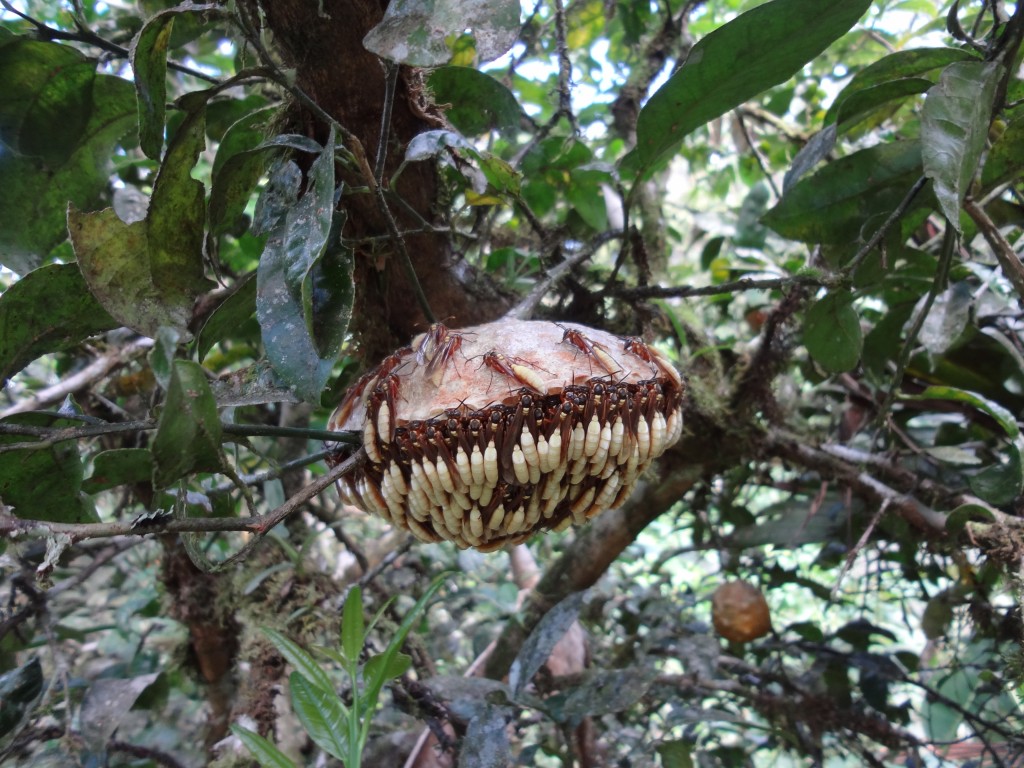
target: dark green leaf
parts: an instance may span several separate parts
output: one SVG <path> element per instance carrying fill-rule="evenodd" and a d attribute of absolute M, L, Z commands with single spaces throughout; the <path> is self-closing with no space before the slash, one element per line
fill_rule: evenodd
<path fill-rule="evenodd" d="M 310 682 L 298 672 L 293 672 L 289 678 L 292 702 L 295 713 L 312 740 L 320 747 L 339 760 L 347 760 L 347 714 L 336 694 L 326 691 Z"/>
<path fill-rule="evenodd" d="M 4 672 L 0 677 L 0 738 L 12 732 L 31 712 L 43 691 L 44 681 L 40 663 L 38 657 L 33 656 L 28 662 L 17 668 Z"/>
<path fill-rule="evenodd" d="M 645 695 L 658 674 L 657 669 L 646 667 L 629 667 L 620 669 L 599 670 L 587 674 L 581 682 L 566 692 L 564 702 L 561 709 L 561 721 L 575 728 L 584 718 L 618 712 L 628 709 Z"/>
<path fill-rule="evenodd" d="M 920 144 L 916 142 L 895 142 L 865 149 L 831 163 L 811 176 L 801 180 L 785 193 L 781 201 L 765 215 L 764 222 L 782 236 L 807 242 L 844 243 L 863 238 L 862 228 L 865 221 L 875 215 L 892 213 L 921 174 Z"/>
<path fill-rule="evenodd" d="M 255 315 L 257 284 L 255 271 L 241 278 L 236 284 L 232 292 L 210 315 L 197 335 L 195 342 L 196 353 L 200 363 L 214 345 L 227 337 Z"/>
<path fill-rule="evenodd" d="M 921 120 L 922 157 L 925 174 L 934 180 L 934 189 L 942 211 L 950 222 L 959 230 L 960 205 L 970 186 L 987 138 L 996 86 L 1002 72 L 1001 65 L 991 62 L 959 62 L 948 66 L 941 76 L 939 83 L 928 92 Z"/>
<path fill-rule="evenodd" d="M 836 292 L 829 294 L 811 306 L 806 315 L 804 327 L 804 343 L 813 359 L 827 371 L 837 373 L 852 369 L 860 358 L 863 345 L 859 316 L 852 306 L 853 296 L 847 292 Z"/>
<path fill-rule="evenodd" d="M 785 81 L 849 30 L 870 6 L 870 0 L 774 0 L 744 13 L 698 41 L 679 70 L 650 99 L 640 112 L 637 124 L 637 151 L 642 165 L 646 168 L 673 150 L 687 134 L 776 84 Z"/>
<path fill-rule="evenodd" d="M 264 142 L 267 125 L 277 111 L 276 107 L 269 107 L 251 113 L 237 121 L 228 129 L 218 147 L 213 169 L 209 207 L 210 229 L 215 234 L 221 234 L 233 227 L 236 218 L 242 214 L 267 163 L 267 153 L 259 150 L 276 148 L 276 145 L 267 146 Z M 314 151 L 320 152 L 318 144 Z"/>
<path fill-rule="evenodd" d="M 191 172 L 205 146 L 205 109 L 201 108 L 188 114 L 171 141 L 155 182 L 147 219 L 149 270 L 161 301 L 170 306 L 188 306 L 190 316 L 191 305 L 197 295 L 212 286 L 204 274 L 203 247 L 205 219 L 205 195 L 203 183 L 191 177 Z"/>
<path fill-rule="evenodd" d="M 15 283 L 0 296 L 0 381 L 5 380 L 41 355 L 70 347 L 90 336 L 117 327 L 118 323 L 106 313 L 90 293 L 76 264 L 54 264 L 39 268 Z"/>
<path fill-rule="evenodd" d="M 309 172 L 310 181 L 306 193 L 298 202 L 288 201 L 286 195 L 294 191 L 292 163 L 279 166 L 279 178 L 272 177 L 268 188 L 281 198 L 275 205 L 281 212 L 275 216 L 258 269 L 256 307 L 267 356 L 276 371 L 302 399 L 318 404 L 336 355 L 321 356 L 315 341 L 314 292 L 318 268 L 330 243 L 334 213 L 334 133 Z M 341 312 L 346 326 L 348 314 Z M 339 290 L 350 290 L 349 286 L 339 286 Z M 336 310 L 328 299 L 327 304 Z"/>
<path fill-rule="evenodd" d="M 507 708 L 485 703 L 482 708 L 476 712 L 468 724 L 465 736 L 460 744 L 459 761 L 460 768 L 504 768 L 514 764 L 509 743 L 507 726 L 510 716 Z"/>
<path fill-rule="evenodd" d="M 309 653 L 282 633 L 273 629 L 265 627 L 261 629 L 286 660 L 308 681 L 327 692 L 334 692 L 334 685 L 326 673 Z"/>
<path fill-rule="evenodd" d="M 14 515 L 21 518 L 54 522 L 73 523 L 97 522 L 98 518 L 88 497 L 81 493 L 83 470 L 77 445 L 72 441 L 64 441 L 45 448 L 13 451 L 0 454 L 0 499 L 13 508 Z M 3 419 L 3 423 L 53 427 L 79 426 L 78 424 L 39 414 L 24 414 Z M 0 445 L 21 442 L 34 442 L 31 438 L 13 435 L 0 435 Z"/>
<path fill-rule="evenodd" d="M 952 285 L 936 297 L 919 333 L 919 340 L 926 349 L 934 354 L 941 354 L 953 346 L 967 327 L 970 320 L 971 310 L 974 304 L 973 288 L 964 280 Z M 915 313 L 923 310 L 926 299 L 922 297 L 915 309 Z"/>
<path fill-rule="evenodd" d="M 990 521 L 994 519 L 993 511 L 989 507 L 974 503 L 965 503 L 955 508 L 947 516 L 945 528 L 950 535 L 957 536 L 964 530 L 969 522 L 976 521 Z"/>
<path fill-rule="evenodd" d="M 153 474 L 153 456 L 149 450 L 140 448 L 110 449 L 97 454 L 93 460 L 93 473 L 83 484 L 83 491 L 92 494 L 117 486 L 151 482 Z"/>
<path fill-rule="evenodd" d="M 445 115 L 464 136 L 477 136 L 490 130 L 513 131 L 517 129 L 523 113 L 515 97 L 509 89 L 492 76 L 469 67 L 441 67 L 431 73 L 428 82 L 437 103 L 446 106 Z"/>
<path fill-rule="evenodd" d="M 150 159 L 159 160 L 163 145 L 166 92 L 167 51 L 173 27 L 174 12 L 163 12 L 154 16 L 146 22 L 133 41 L 130 51 L 130 58 L 134 73 L 134 79 L 138 102 L 140 147 Z"/>
<path fill-rule="evenodd" d="M 141 695 L 154 684 L 162 673 L 156 672 L 128 679 L 100 679 L 93 682 L 86 693 L 79 712 L 81 734 L 89 748 L 95 752 L 102 752 L 110 739 Z"/>
<path fill-rule="evenodd" d="M 544 616 L 523 644 L 509 671 L 509 686 L 514 697 L 519 695 L 531 682 L 534 676 L 550 655 L 554 647 L 566 633 L 576 620 L 583 601 L 583 592 L 572 594 L 561 601 Z"/>
<path fill-rule="evenodd" d="M 824 125 L 836 123 L 841 111 L 847 110 L 844 103 L 862 91 L 895 81 L 920 78 L 926 74 L 959 61 L 972 60 L 973 56 L 969 51 L 952 48 L 920 48 L 893 52 L 857 72 L 835 99 L 825 116 Z"/>
<path fill-rule="evenodd" d="M 82 134 L 89 122 L 93 108 L 93 90 L 96 62 L 87 58 L 72 47 L 23 38 L 0 48 L 0 81 L 5 85 L 0 100 L 0 141 L 18 154 L 40 157 L 48 166 L 59 166 L 67 161 L 74 149 L 80 144 Z"/>
<path fill-rule="evenodd" d="M 350 590 L 343 607 L 341 628 L 340 647 L 343 654 L 352 669 L 358 663 L 365 639 L 364 635 L 365 631 L 361 591 L 360 587 L 356 585 Z"/>
<path fill-rule="evenodd" d="M 520 27 L 520 5 L 518 0 L 393 0 L 387 7 L 383 20 L 365 36 L 363 43 L 367 49 L 381 57 L 397 63 L 420 67 L 431 67 L 446 64 L 453 55 L 448 40 L 470 30 L 475 38 L 477 60 L 481 62 L 491 61 L 505 53 L 515 43 Z"/>
<path fill-rule="evenodd" d="M 383 654 L 378 654 L 370 658 L 367 662 L 364 669 L 364 676 L 367 681 L 380 681 L 382 684 L 402 676 L 411 668 L 412 658 L 405 653 L 399 653 L 387 659 Z"/>
<path fill-rule="evenodd" d="M 1007 182 L 1019 179 L 1024 171 L 1024 115 L 1009 123 L 1005 130 L 996 140 L 986 159 L 982 175 L 982 186 L 986 191 Z"/>
<path fill-rule="evenodd" d="M 692 757 L 692 744 L 683 740 L 665 741 L 657 746 L 657 751 L 660 758 L 662 768 L 693 768 L 694 765 Z"/>
<path fill-rule="evenodd" d="M 295 764 L 272 743 L 260 735 L 237 724 L 232 724 L 230 728 L 233 734 L 238 737 L 255 758 L 262 768 L 295 768 Z"/>
<path fill-rule="evenodd" d="M 1020 434 L 1019 427 L 1012 413 L 995 401 L 981 396 L 976 393 L 948 386 L 930 386 L 918 395 L 900 397 L 905 400 L 945 400 L 964 403 L 983 411 L 994 419 L 1010 438 L 1017 438 Z"/>
<path fill-rule="evenodd" d="M 895 101 L 903 101 L 908 97 L 924 93 L 933 85 L 932 81 L 922 78 L 905 78 L 879 84 L 858 91 L 845 100 L 838 112 L 837 123 L 842 131 L 849 131 L 852 126 L 859 123 L 874 111 Z"/>
<path fill-rule="evenodd" d="M 981 471 L 969 479 L 970 488 L 977 496 L 989 503 L 997 506 L 1009 504 L 1020 495 L 1024 485 L 1024 465 L 1021 458 L 1021 450 L 1017 442 L 1006 445 L 1005 462 L 995 464 Z"/>
<path fill-rule="evenodd" d="M 173 365 L 170 383 L 152 447 L 154 462 L 153 484 L 156 489 L 164 488 L 193 471 L 218 472 L 223 466 L 221 450 L 222 429 L 215 400 L 202 367 L 190 361 L 176 360 Z"/>
<path fill-rule="evenodd" d="M 9 152 L 0 152 L 0 251 L 0 263 L 23 275 L 40 264 L 52 248 L 67 238 L 67 211 L 69 201 L 82 210 L 91 209 L 99 203 L 108 185 L 109 166 L 114 145 L 136 122 L 136 106 L 131 84 L 118 76 L 98 76 L 92 87 L 93 106 L 88 123 L 75 135 L 71 153 L 64 162 L 51 166 L 39 158 L 18 156 Z"/>

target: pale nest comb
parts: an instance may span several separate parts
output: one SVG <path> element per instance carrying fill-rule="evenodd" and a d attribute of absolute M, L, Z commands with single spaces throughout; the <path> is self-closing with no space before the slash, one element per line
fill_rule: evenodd
<path fill-rule="evenodd" d="M 488 550 L 523 541 L 539 530 L 561 530 L 623 503 L 640 476 L 681 434 L 683 383 L 677 370 L 658 350 L 637 338 L 623 338 L 584 326 L 543 321 L 504 320 L 455 331 L 437 323 L 353 384 L 329 421 L 329 429 L 361 432 L 367 460 L 337 482 L 342 500 L 429 541 L 450 540 L 460 547 Z M 332 464 L 345 458 L 345 446 L 337 445 Z"/>

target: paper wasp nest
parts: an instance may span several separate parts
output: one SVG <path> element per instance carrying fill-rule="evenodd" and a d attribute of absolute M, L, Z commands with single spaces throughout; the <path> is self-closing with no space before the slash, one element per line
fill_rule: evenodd
<path fill-rule="evenodd" d="M 683 385 L 679 373 L 659 351 L 637 338 L 623 338 L 584 326 L 543 321 L 503 320 L 455 331 L 437 323 L 357 381 L 331 417 L 329 429 L 361 431 L 368 461 L 337 482 L 343 500 L 429 541 L 450 540 L 462 548 L 488 550 L 523 541 L 539 530 L 561 530 L 623 503 L 639 477 L 681 434 Z M 345 446 L 338 445 L 332 463 L 345 459 Z"/>

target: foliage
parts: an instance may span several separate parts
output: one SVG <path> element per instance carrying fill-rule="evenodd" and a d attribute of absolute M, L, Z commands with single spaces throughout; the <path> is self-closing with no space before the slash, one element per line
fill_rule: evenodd
<path fill-rule="evenodd" d="M 402 764 L 427 723 L 418 765 L 648 765 L 901 764 L 975 759 L 1010 766 L 1024 754 L 1023 583 L 1024 266 L 1024 86 L 1020 80 L 1024 4 L 979 0 L 744 0 L 643 2 L 463 0 L 370 2 L 104 3 L 0 2 L 0 371 L 6 380 L 0 422 L 0 762 L 39 765 L 187 765 Z M 580 530 L 539 538 L 511 558 L 426 545 L 341 506 L 330 486 L 353 462 L 324 464 L 323 440 L 358 443 L 360 436 L 324 431 L 330 409 L 361 372 L 435 320 L 467 326 L 511 311 L 599 326 L 658 344 L 687 373 L 686 434 L 632 499 Z M 752 581 L 771 607 L 772 634 L 745 644 L 727 643 L 711 630 L 710 597 L 722 582 Z"/>

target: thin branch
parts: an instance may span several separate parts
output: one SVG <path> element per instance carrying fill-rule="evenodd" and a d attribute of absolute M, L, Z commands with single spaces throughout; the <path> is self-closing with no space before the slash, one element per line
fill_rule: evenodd
<path fill-rule="evenodd" d="M 579 127 L 572 109 L 571 92 L 571 63 L 567 43 L 567 25 L 563 0 L 554 0 L 555 11 L 556 41 L 558 55 L 559 73 L 558 80 L 559 102 L 559 112 L 567 118 L 574 134 L 579 134 Z"/>
<path fill-rule="evenodd" d="M 738 125 L 748 146 L 753 154 L 758 165 L 763 175 L 770 186 L 774 194 L 776 199 L 780 198 L 781 194 L 767 166 L 767 164 L 761 152 L 757 147 L 747 126 L 743 114 L 740 110 L 734 110 L 734 114 Z"/>
<path fill-rule="evenodd" d="M 385 60 L 385 95 L 383 103 L 380 134 L 378 142 L 378 148 L 374 170 L 374 177 L 378 186 L 381 185 L 385 168 L 393 108 L 399 71 L 399 65 Z"/>
<path fill-rule="evenodd" d="M 79 42 L 98 48 L 114 55 L 118 58 L 130 59 L 130 51 L 122 46 L 106 40 L 87 29 L 81 28 L 73 33 L 55 29 L 18 10 L 7 0 L 0 0 L 0 6 L 32 25 L 38 38 L 46 42 L 56 41 Z M 217 78 L 169 59 L 166 66 L 170 69 L 216 85 L 221 81 Z M 212 5 L 195 6 L 195 10 L 223 10 L 218 6 Z"/>
<path fill-rule="evenodd" d="M 891 383 L 879 408 L 876 422 L 880 423 L 886 419 L 902 382 L 903 375 L 911 357 L 919 333 L 939 292 L 945 285 L 947 281 L 957 236 L 952 224 L 947 221 L 945 233 L 935 278 L 923 305 L 914 319 L 898 359 Z"/>
<path fill-rule="evenodd" d="M 986 213 L 973 199 L 968 198 L 964 202 L 963 207 L 978 227 L 979 230 L 993 251 L 1004 274 L 1012 284 L 1018 295 L 1018 302 L 1024 303 L 1024 266 L 1019 255 L 1015 251 Z"/>
<path fill-rule="evenodd" d="M 746 278 L 710 286 L 646 286 L 633 288 L 613 286 L 605 291 L 606 295 L 628 300 L 646 298 L 679 298 L 695 296 L 709 296 L 753 290 L 773 290 L 798 285 L 804 285 L 833 288 L 843 284 L 844 278 L 826 276 L 820 273 L 800 273 L 786 277 L 762 279 Z"/>
<path fill-rule="evenodd" d="M 904 197 L 883 223 L 857 252 L 844 269 L 845 274 L 851 274 L 878 244 L 889 230 L 905 213 L 917 195 L 925 185 L 928 177 L 921 176 L 911 187 Z"/>
<path fill-rule="evenodd" d="M 65 397 L 102 378 L 152 347 L 154 343 L 152 339 L 142 338 L 131 342 L 123 347 L 116 347 L 99 357 L 83 369 L 49 387 L 44 388 L 0 413 L 0 419 L 19 413 L 39 410 L 49 405 L 63 401 Z"/>
<path fill-rule="evenodd" d="M 0 513 L 0 538 L 19 536 L 43 538 L 64 534 L 70 537 L 73 543 L 86 539 L 173 533 L 195 532 L 202 533 L 240 531 L 251 533 L 260 538 L 311 499 L 330 487 L 336 481 L 353 470 L 365 460 L 365 453 L 361 448 L 357 453 L 314 480 L 275 509 L 262 515 L 234 518 L 180 518 L 139 521 L 135 520 L 100 523 L 60 523 L 18 518 L 5 513 Z"/>
<path fill-rule="evenodd" d="M 545 275 L 523 299 L 505 315 L 507 319 L 529 319 L 540 302 L 560 280 L 574 268 L 592 256 L 600 246 L 613 239 L 622 236 L 622 231 L 602 233 L 589 247 L 566 257 L 563 261 L 546 271 Z"/>
<path fill-rule="evenodd" d="M 79 427 L 50 427 L 5 423 L 0 424 L 0 435 L 20 435 L 41 438 L 38 440 L 0 445 L 0 453 L 22 450 L 39 450 L 65 441 L 91 438 L 111 434 L 147 431 L 158 428 L 158 421 L 152 419 L 108 424 L 95 424 Z M 363 438 L 358 433 L 302 428 L 281 427 L 264 425 L 221 424 L 224 434 L 247 436 L 266 436 L 305 439 L 316 439 L 353 445 L 361 444 Z"/>

